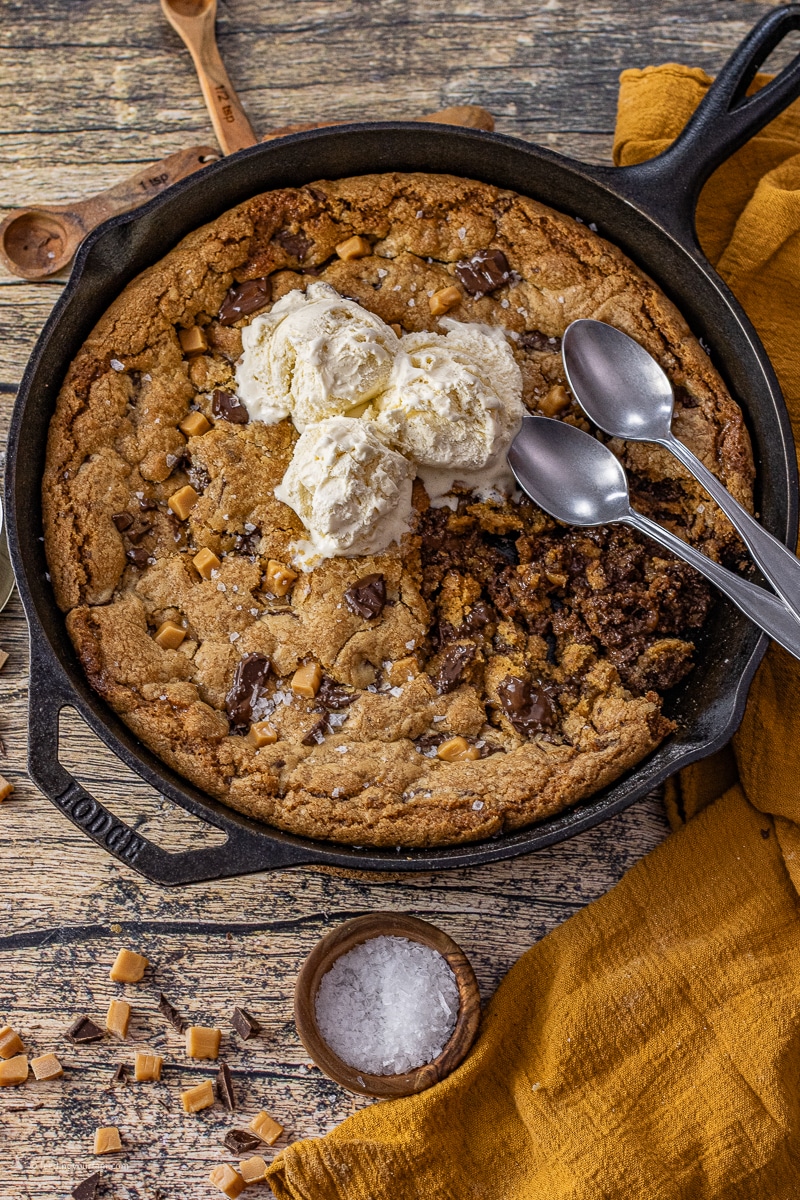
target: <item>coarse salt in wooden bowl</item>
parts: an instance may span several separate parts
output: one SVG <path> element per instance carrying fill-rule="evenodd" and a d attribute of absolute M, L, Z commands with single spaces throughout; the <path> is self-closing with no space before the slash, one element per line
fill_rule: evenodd
<path fill-rule="evenodd" d="M 426 921 L 402 913 L 380 912 L 356 918 L 340 925 L 321 939 L 310 953 L 299 974 L 295 989 L 295 1022 L 301 1041 L 314 1063 L 329 1077 L 355 1093 L 381 1098 L 396 1098 L 421 1092 L 448 1076 L 465 1058 L 476 1036 L 480 1020 L 480 994 L 473 970 L 463 951 L 446 933 Z M 321 981 L 341 956 L 373 938 L 382 936 L 405 938 L 431 948 L 441 954 L 454 974 L 458 991 L 459 1008 L 455 1026 L 441 1053 L 433 1060 L 403 1074 L 372 1074 L 350 1065 L 335 1053 L 322 1035 L 317 1022 L 316 1001 Z"/>

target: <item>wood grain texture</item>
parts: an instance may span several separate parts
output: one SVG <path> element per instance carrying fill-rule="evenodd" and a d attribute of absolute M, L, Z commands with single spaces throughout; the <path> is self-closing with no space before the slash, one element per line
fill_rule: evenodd
<path fill-rule="evenodd" d="M 0 617 L 0 644 L 11 655 L 0 675 L 0 770 L 17 788 L 0 810 L 1 1018 L 18 1028 L 33 1055 L 55 1050 L 66 1065 L 64 1078 L 0 1093 L 0 1198 L 61 1200 L 79 1179 L 100 1167 L 116 1200 L 211 1196 L 207 1172 L 227 1155 L 220 1140 L 231 1125 L 243 1126 L 263 1106 L 285 1125 L 290 1139 L 324 1133 L 363 1103 L 311 1068 L 293 1027 L 292 1000 L 296 974 L 315 941 L 336 923 L 379 908 L 411 912 L 440 926 L 465 949 L 486 999 L 525 948 L 610 886 L 668 831 L 660 803 L 653 798 L 567 843 L 512 862 L 401 880 L 360 880 L 303 868 L 169 891 L 159 890 L 97 849 L 37 793 L 26 777 L 27 633 L 17 598 Z M 480 103 L 496 114 L 499 129 L 597 162 L 610 154 L 619 69 L 677 58 L 714 70 L 768 5 L 737 0 L 671 0 L 654 7 L 635 0 L 505 0 L 445 0 L 436 7 L 420 0 L 231 0 L 220 4 L 218 30 L 222 56 L 258 134 L 280 125 L 322 120 L 408 117 L 449 105 Z M 122 5 L 121 0 L 5 0 L 0 36 L 0 212 L 34 203 L 65 204 L 113 185 L 147 163 L 214 137 L 189 56 L 154 2 Z M 217 835 L 159 797 L 119 765 L 73 713 L 62 718 L 62 761 L 118 814 L 170 849 L 198 846 Z M 13 398 L 31 347 L 63 284 L 57 279 L 35 284 L 0 276 L 0 445 L 4 445 Z M 157 1010 L 159 991 L 192 1023 L 219 1024 L 241 1111 L 229 1115 L 219 1104 L 193 1117 L 181 1112 L 179 1090 L 214 1073 L 184 1056 L 181 1038 Z M 86 1013 L 102 1022 L 110 997 L 124 993 L 134 1007 L 129 1040 L 74 1047 L 63 1036 L 74 1017 Z M 110 1087 L 113 1068 L 145 1046 L 166 1057 L 161 1083 Z M 120 946 L 141 950 L 154 964 L 140 985 L 120 990 L 107 975 Z M 106 1123 L 120 1126 L 126 1151 L 112 1160 L 90 1156 L 93 1129 Z M 229 1025 L 234 1003 L 254 1013 L 264 1030 L 242 1043 Z"/>

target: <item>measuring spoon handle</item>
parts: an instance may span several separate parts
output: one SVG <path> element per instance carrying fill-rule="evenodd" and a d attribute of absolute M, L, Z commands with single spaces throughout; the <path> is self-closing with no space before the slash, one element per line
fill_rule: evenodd
<path fill-rule="evenodd" d="M 800 660 L 800 624 L 782 602 L 764 589 L 745 580 L 704 555 L 658 524 L 631 508 L 624 521 L 691 565 L 708 579 L 759 627 L 794 656 Z"/>
<path fill-rule="evenodd" d="M 673 433 L 661 443 L 671 452 L 701 484 L 729 519 L 767 580 L 782 598 L 793 615 L 800 621 L 800 561 L 787 547 L 760 525 L 693 453 Z"/>

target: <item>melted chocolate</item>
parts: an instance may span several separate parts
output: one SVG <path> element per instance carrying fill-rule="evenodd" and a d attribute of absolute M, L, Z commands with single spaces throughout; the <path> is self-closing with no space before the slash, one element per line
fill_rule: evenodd
<path fill-rule="evenodd" d="M 260 653 L 252 653 L 241 659 L 237 665 L 234 675 L 232 686 L 226 697 L 226 710 L 232 726 L 235 730 L 247 729 L 252 721 L 253 708 L 263 693 L 265 683 L 270 671 L 270 660 Z"/>
<path fill-rule="evenodd" d="M 316 696 L 317 702 L 326 708 L 337 710 L 347 707 L 354 702 L 357 697 L 357 692 L 348 690 L 325 675 Z"/>
<path fill-rule="evenodd" d="M 507 283 L 511 273 L 505 254 L 499 249 L 480 250 L 471 259 L 461 261 L 456 265 L 455 274 L 468 293 L 477 298 L 493 291 Z"/>
<path fill-rule="evenodd" d="M 555 715 L 552 704 L 542 687 L 513 676 L 508 676 L 498 686 L 498 693 L 504 712 L 516 730 L 524 736 L 531 737 L 534 733 L 551 728 L 555 723 Z"/>
<path fill-rule="evenodd" d="M 284 229 L 275 234 L 274 239 L 287 253 L 302 263 L 314 243 L 300 230 L 293 232 L 288 229 Z"/>
<path fill-rule="evenodd" d="M 218 419 L 222 419 L 234 424 L 243 425 L 249 423 L 249 413 L 236 395 L 221 389 L 214 390 L 212 401 L 212 413 Z"/>
<path fill-rule="evenodd" d="M 350 587 L 345 593 L 345 601 L 352 612 L 365 619 L 371 619 L 381 614 L 386 602 L 386 587 L 384 575 L 375 573 L 363 577 Z"/>
<path fill-rule="evenodd" d="M 238 320 L 262 308 L 271 300 L 271 284 L 268 277 L 260 277 L 231 287 L 221 305 L 218 316 L 221 325 L 228 326 L 235 324 Z"/>
<path fill-rule="evenodd" d="M 517 343 L 518 347 L 522 349 L 559 354 L 561 346 L 561 337 L 551 337 L 537 330 L 522 332 Z"/>
<path fill-rule="evenodd" d="M 443 652 L 438 670 L 433 679 L 434 686 L 439 694 L 446 694 L 453 690 L 459 682 L 464 670 L 474 659 L 476 652 L 475 644 L 452 644 Z"/>

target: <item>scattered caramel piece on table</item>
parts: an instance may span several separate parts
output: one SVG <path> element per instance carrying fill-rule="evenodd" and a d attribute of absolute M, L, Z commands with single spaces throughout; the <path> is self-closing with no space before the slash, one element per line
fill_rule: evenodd
<path fill-rule="evenodd" d="M 1 649 L 0 650 L 0 670 L 4 667 L 9 657 L 8 653 Z"/>
<path fill-rule="evenodd" d="M 356 235 L 336 245 L 335 249 L 338 256 L 342 260 L 347 261 L 367 256 L 371 253 L 372 248 L 369 242 L 363 237 Z"/>
<path fill-rule="evenodd" d="M 28 1059 L 23 1053 L 0 1062 L 0 1087 L 11 1086 L 17 1086 L 25 1082 L 28 1076 Z"/>
<path fill-rule="evenodd" d="M 167 620 L 160 625 L 154 636 L 154 640 L 165 650 L 173 650 L 178 648 L 182 643 L 186 636 L 186 630 L 179 626 L 174 621 Z"/>
<path fill-rule="evenodd" d="M 209 1176 L 209 1181 L 231 1200 L 236 1200 L 245 1187 L 245 1182 L 239 1173 L 231 1166 L 225 1164 L 214 1168 Z"/>
<path fill-rule="evenodd" d="M 214 1090 L 213 1083 L 210 1079 L 204 1081 L 181 1093 L 181 1100 L 185 1113 L 195 1113 L 213 1105 L 214 1101 Z"/>
<path fill-rule="evenodd" d="M 221 1038 L 221 1030 L 215 1028 L 198 1026 L 189 1026 L 186 1031 L 186 1052 L 188 1057 L 199 1059 L 216 1059 L 219 1053 Z"/>
<path fill-rule="evenodd" d="M 30 1065 L 33 1071 L 36 1080 L 51 1080 L 63 1076 L 63 1068 L 59 1060 L 55 1054 L 49 1053 L 31 1060 Z"/>
<path fill-rule="evenodd" d="M 7 1025 L 0 1029 L 0 1058 L 4 1059 L 8 1059 L 23 1052 L 25 1048 L 23 1043 L 20 1037 L 12 1027 Z"/>
<path fill-rule="evenodd" d="M 180 430 L 188 437 L 201 436 L 213 427 L 204 414 L 198 411 L 192 411 L 187 416 L 179 425 Z"/>
<path fill-rule="evenodd" d="M 550 389 L 546 395 L 538 401 L 538 409 L 545 416 L 552 417 L 569 405 L 570 400 L 569 395 L 563 385 L 556 385 Z"/>
<path fill-rule="evenodd" d="M 315 697 L 322 681 L 322 670 L 317 661 L 301 665 L 295 672 L 291 680 L 291 689 L 299 696 L 310 699 Z"/>
<path fill-rule="evenodd" d="M 199 574 L 206 579 L 210 579 L 213 571 L 218 571 L 221 566 L 221 561 L 214 552 L 207 548 L 202 548 L 193 558 L 193 563 Z"/>
<path fill-rule="evenodd" d="M 167 502 L 169 507 L 180 520 L 186 520 L 192 509 L 199 499 L 199 495 L 191 485 L 187 484 L 172 495 Z"/>
<path fill-rule="evenodd" d="M 110 978 L 116 982 L 131 983 L 140 982 L 150 961 L 146 957 L 135 952 L 124 949 L 119 951 L 118 955 L 110 971 Z"/>
<path fill-rule="evenodd" d="M 178 336 L 184 355 L 191 358 L 205 352 L 208 347 L 208 343 L 206 335 L 203 329 L 199 326 L 195 325 L 187 329 L 178 329 Z"/>
<path fill-rule="evenodd" d="M 251 725 L 248 735 L 248 740 L 258 748 L 276 743 L 278 739 L 278 734 L 268 721 L 260 721 Z"/>
<path fill-rule="evenodd" d="M 106 1029 L 122 1038 L 127 1037 L 128 1028 L 131 1012 L 131 1006 L 124 1000 L 112 999 L 109 1005 L 106 1020 Z"/>
<path fill-rule="evenodd" d="M 298 573 L 294 571 L 279 561 L 270 559 L 268 562 L 265 577 L 265 588 L 280 599 L 287 594 L 298 577 Z"/>
<path fill-rule="evenodd" d="M 135 1056 L 134 1078 L 136 1082 L 153 1081 L 160 1081 L 163 1058 L 160 1056 L 143 1052 L 137 1052 Z"/>
<path fill-rule="evenodd" d="M 239 1170 L 246 1186 L 265 1181 L 267 1165 L 264 1159 L 258 1156 L 255 1156 L 239 1162 Z"/>
<path fill-rule="evenodd" d="M 122 1145 L 118 1127 L 98 1127 L 95 1132 L 94 1141 L 94 1155 L 100 1155 L 118 1152 L 122 1150 Z"/>
<path fill-rule="evenodd" d="M 13 784 L 0 775 L 0 802 L 6 799 L 14 790 Z"/>
<path fill-rule="evenodd" d="M 437 756 L 441 759 L 448 762 L 457 762 L 469 760 L 476 760 L 480 758 L 480 753 L 477 747 L 470 745 L 462 736 L 456 736 L 442 743 L 437 750 Z"/>
<path fill-rule="evenodd" d="M 268 1145 L 272 1146 L 278 1139 L 284 1131 L 283 1127 L 262 1109 L 253 1119 L 249 1124 L 249 1128 Z"/>
<path fill-rule="evenodd" d="M 461 301 L 462 295 L 460 289 L 453 284 L 434 293 L 429 299 L 429 306 L 431 314 L 435 316 L 442 315 L 447 312 Z"/>

